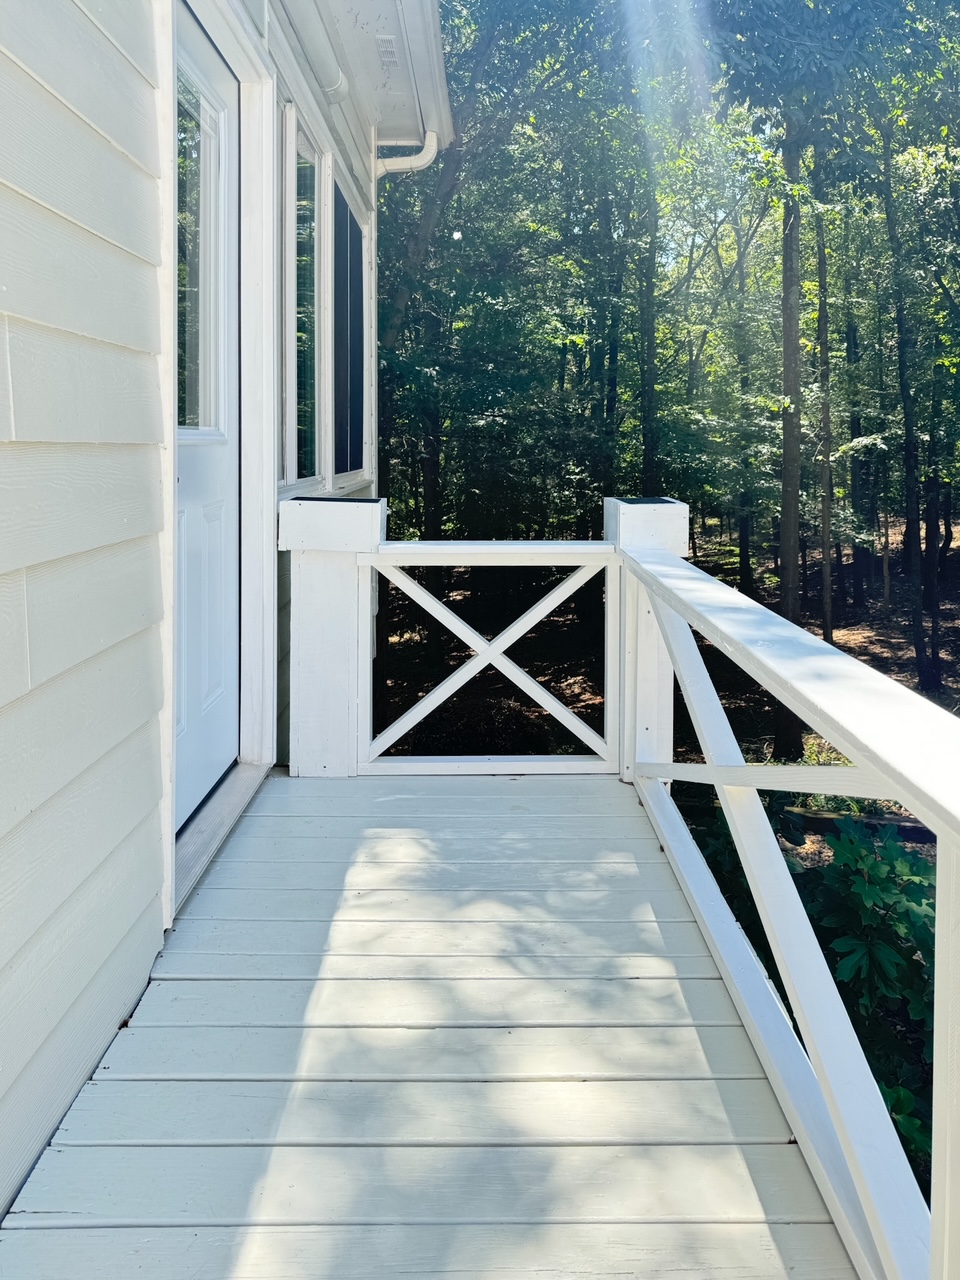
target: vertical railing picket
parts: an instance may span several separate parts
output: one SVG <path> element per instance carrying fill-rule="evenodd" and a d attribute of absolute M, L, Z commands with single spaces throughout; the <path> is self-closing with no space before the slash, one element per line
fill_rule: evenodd
<path fill-rule="evenodd" d="M 931 1201 L 932 1221 L 932 1280 L 954 1280 L 960 1273 L 960 1215 L 957 1210 L 960 1193 L 960 1006 L 960 982 L 956 979 L 960 966 L 960 837 L 937 831 L 937 855 L 934 1028 L 933 1140 Z"/>
<path fill-rule="evenodd" d="M 624 668 L 622 649 L 623 631 L 621 617 L 623 591 L 622 584 L 624 576 L 619 562 L 607 565 L 604 578 L 605 606 L 605 641 L 603 694 L 604 702 L 604 726 L 603 735 L 606 745 L 606 760 L 612 771 L 619 772 L 622 764 L 622 728 L 623 700 L 621 691 Z"/>

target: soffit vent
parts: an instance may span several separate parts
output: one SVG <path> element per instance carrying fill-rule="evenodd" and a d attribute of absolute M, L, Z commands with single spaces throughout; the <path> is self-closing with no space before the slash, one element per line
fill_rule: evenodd
<path fill-rule="evenodd" d="M 389 36 L 376 36 L 376 43 L 381 69 L 385 72 L 400 69 L 400 62 L 395 39 Z"/>

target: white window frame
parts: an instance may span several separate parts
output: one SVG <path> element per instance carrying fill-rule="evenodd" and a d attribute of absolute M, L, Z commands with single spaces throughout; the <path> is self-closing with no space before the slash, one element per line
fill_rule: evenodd
<path fill-rule="evenodd" d="M 283 107 L 282 188 L 281 202 L 283 259 L 282 323 L 283 405 L 281 434 L 283 469 L 280 479 L 284 497 L 325 490 L 329 476 L 324 449 L 324 410 L 323 389 L 327 366 L 324 332 L 327 309 L 325 290 L 327 271 L 324 230 L 328 218 L 325 175 L 329 157 L 314 141 L 295 104 L 285 103 Z M 301 155 L 312 159 L 316 170 L 315 294 L 315 393 L 316 473 L 307 477 L 298 476 L 297 271 L 297 161 Z"/>
<path fill-rule="evenodd" d="M 328 494 L 343 496 L 371 490 L 376 478 L 376 302 L 373 266 L 375 251 L 374 218 L 351 171 L 341 162 L 335 145 L 322 119 L 288 87 L 298 82 L 297 72 L 286 65 L 282 38 L 273 52 L 280 66 L 281 155 L 279 184 L 281 211 L 281 288 L 282 334 L 281 369 L 282 388 L 279 433 L 276 448 L 278 460 L 277 499 Z M 333 363 L 334 353 L 334 281 L 333 262 L 334 182 L 338 186 L 361 229 L 364 279 L 364 466 L 349 473 L 335 474 L 334 397 Z M 317 476 L 297 477 L 296 434 L 296 162 L 298 135 L 303 135 L 318 162 L 317 241 L 317 410 L 319 426 Z"/>

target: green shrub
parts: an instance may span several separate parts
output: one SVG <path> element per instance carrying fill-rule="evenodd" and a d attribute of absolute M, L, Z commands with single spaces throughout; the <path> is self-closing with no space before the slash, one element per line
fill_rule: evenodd
<path fill-rule="evenodd" d="M 798 890 L 865 1053 L 922 1187 L 928 1188 L 931 1137 L 934 908 L 935 867 L 922 856 L 904 849 L 893 825 L 874 831 L 854 818 L 838 819 L 838 835 L 825 837 L 834 859 L 810 868 L 787 856 Z M 674 794 L 732 910 L 785 998 L 740 861 L 722 815 L 701 791 L 677 787 Z M 790 797 L 772 795 L 764 799 L 769 819 L 780 837 L 795 846 L 803 843 L 803 834 L 787 807 Z"/>
<path fill-rule="evenodd" d="M 825 837 L 833 855 L 832 862 L 806 869 L 792 863 L 798 888 L 858 1034 L 907 1149 L 922 1175 L 930 1152 L 933 1003 L 934 903 L 935 867 L 922 856 L 904 849 L 892 825 L 873 832 L 853 818 L 838 819 L 838 835 Z"/>

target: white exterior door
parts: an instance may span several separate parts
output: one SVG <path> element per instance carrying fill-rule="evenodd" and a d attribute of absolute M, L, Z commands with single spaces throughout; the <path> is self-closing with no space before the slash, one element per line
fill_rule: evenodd
<path fill-rule="evenodd" d="M 181 3 L 178 7 L 178 385 L 175 672 L 176 696 L 176 826 L 181 827 L 239 756 L 239 371 L 238 281 L 239 217 L 239 84 L 192 15 Z"/>

